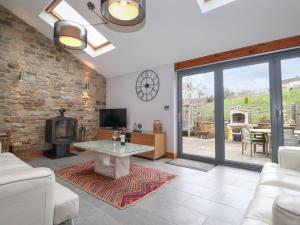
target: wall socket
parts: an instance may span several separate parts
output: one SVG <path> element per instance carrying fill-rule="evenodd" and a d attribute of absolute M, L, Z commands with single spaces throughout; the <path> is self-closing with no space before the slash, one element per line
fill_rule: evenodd
<path fill-rule="evenodd" d="M 169 110 L 170 108 L 169 104 L 168 106 L 167 104 L 165 107 L 164 105 L 164 110 Z"/>

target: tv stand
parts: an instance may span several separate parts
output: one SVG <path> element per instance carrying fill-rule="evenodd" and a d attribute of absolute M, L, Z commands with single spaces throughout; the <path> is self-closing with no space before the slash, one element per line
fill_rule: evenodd
<path fill-rule="evenodd" d="M 143 153 L 136 155 L 138 156 L 154 160 L 162 157 L 165 156 L 166 152 L 166 133 L 156 134 L 155 134 L 151 132 L 127 132 L 126 139 L 130 142 L 136 144 L 146 145 L 155 147 L 155 150 L 154 150 L 150 152 Z M 112 138 L 113 130 L 103 129 L 99 129 L 97 132 L 96 138 L 99 140 L 112 140 Z"/>

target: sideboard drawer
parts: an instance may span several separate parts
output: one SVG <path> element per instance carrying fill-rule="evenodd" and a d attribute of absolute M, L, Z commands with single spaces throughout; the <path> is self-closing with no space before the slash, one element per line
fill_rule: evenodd
<path fill-rule="evenodd" d="M 112 130 L 101 130 L 103 129 L 97 131 L 96 139 L 101 140 L 112 140 L 112 136 L 113 132 Z"/>
<path fill-rule="evenodd" d="M 135 132 L 131 133 L 131 143 L 144 145 L 153 146 L 155 145 L 155 138 L 153 134 L 133 133 Z"/>

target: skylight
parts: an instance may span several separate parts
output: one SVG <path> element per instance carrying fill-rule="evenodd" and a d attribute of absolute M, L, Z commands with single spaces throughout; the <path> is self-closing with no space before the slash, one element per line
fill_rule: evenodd
<path fill-rule="evenodd" d="M 49 24 L 54 27 L 54 23 L 58 20 L 68 20 L 73 21 L 86 26 L 87 31 L 88 35 L 87 37 L 88 41 L 88 46 L 84 51 L 91 56 L 94 57 L 114 49 L 115 47 L 97 30 L 83 17 L 74 9 L 66 2 L 63 0 L 54 0 L 39 16 Z"/>
<path fill-rule="evenodd" d="M 207 12 L 223 6 L 233 2 L 237 0 L 197 0 L 199 5 L 202 12 L 202 13 L 206 13 Z"/>

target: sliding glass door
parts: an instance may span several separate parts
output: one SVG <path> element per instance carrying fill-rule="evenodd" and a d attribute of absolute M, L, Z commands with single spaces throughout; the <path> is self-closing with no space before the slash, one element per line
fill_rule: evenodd
<path fill-rule="evenodd" d="M 300 49 L 271 54 L 243 59 L 179 71 L 178 76 L 178 149 L 179 156 L 189 158 L 247 168 L 259 169 L 263 164 L 270 161 L 277 162 L 277 151 L 279 146 L 284 145 L 300 146 Z"/>
<path fill-rule="evenodd" d="M 215 158 L 215 122 L 214 79 L 214 72 L 206 72 L 182 77 L 181 88 L 181 118 L 182 124 L 181 128 L 182 140 L 182 153 L 188 155 L 200 156 L 213 159 Z"/>
<path fill-rule="evenodd" d="M 300 146 L 300 56 L 298 57 L 294 57 L 280 60 L 281 74 L 282 104 L 283 131 L 283 144 L 290 146 Z"/>
<path fill-rule="evenodd" d="M 262 165 L 271 160 L 271 120 L 270 109 L 269 62 L 266 62 L 230 68 L 223 70 L 224 104 L 224 114 L 225 160 Z"/>

